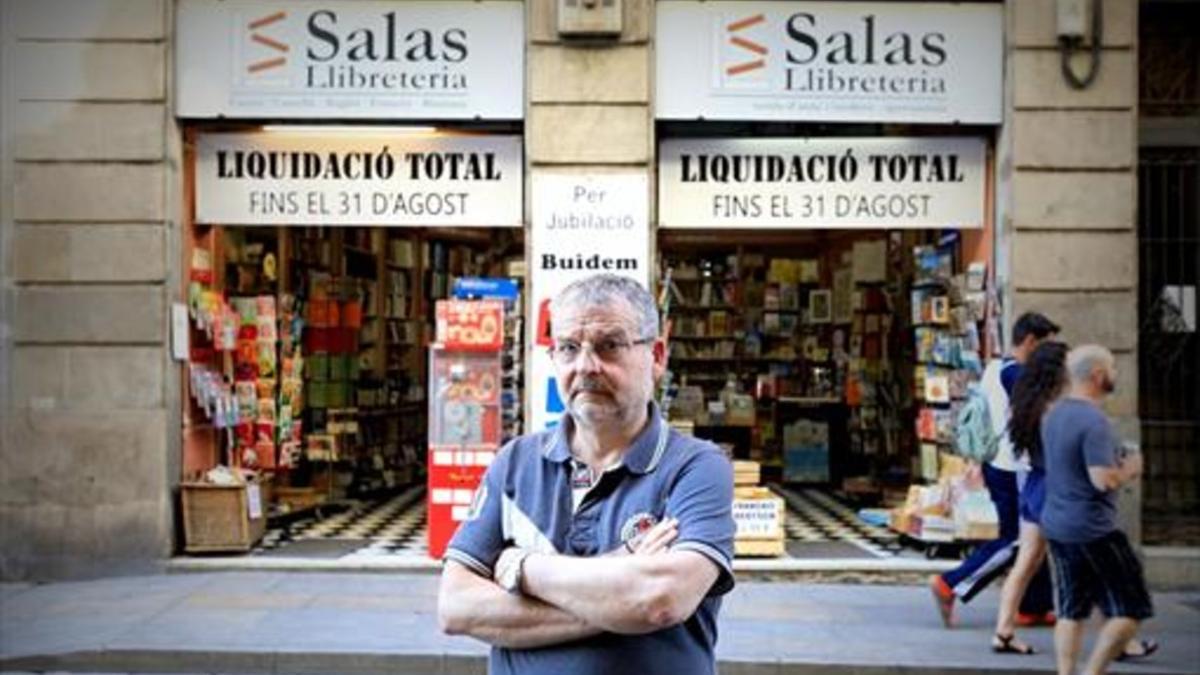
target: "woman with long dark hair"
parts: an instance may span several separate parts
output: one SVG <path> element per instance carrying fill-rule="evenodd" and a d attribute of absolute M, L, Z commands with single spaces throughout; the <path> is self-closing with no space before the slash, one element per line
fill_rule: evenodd
<path fill-rule="evenodd" d="M 1040 430 L 1042 417 L 1054 401 L 1065 392 L 1068 381 L 1066 366 L 1067 345 L 1058 341 L 1046 341 L 1037 347 L 1028 360 L 1014 386 L 1008 431 L 1014 447 L 1022 454 L 1029 469 L 1019 494 L 1020 529 L 1017 558 L 1002 587 L 995 634 L 992 641 L 993 651 L 1032 655 L 1034 648 L 1015 639 L 1016 616 L 1020 599 L 1045 558 L 1047 544 L 1040 528 L 1040 515 L 1045 498 L 1045 475 Z"/>

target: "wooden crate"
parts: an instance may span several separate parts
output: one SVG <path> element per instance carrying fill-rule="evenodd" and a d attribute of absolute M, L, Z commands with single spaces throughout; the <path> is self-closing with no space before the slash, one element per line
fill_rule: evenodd
<path fill-rule="evenodd" d="M 758 486 L 736 486 L 734 490 L 734 500 L 752 500 L 771 499 L 776 497 L 770 488 Z"/>
<path fill-rule="evenodd" d="M 735 486 L 757 486 L 761 479 L 761 466 L 758 462 L 741 460 L 736 460 L 733 462 L 734 470 Z"/>
<path fill-rule="evenodd" d="M 268 499 L 264 486 L 259 485 L 260 501 L 259 518 L 250 519 L 248 504 L 248 490 L 246 485 L 224 486 L 199 483 L 181 484 L 181 496 L 184 527 L 185 551 L 190 553 L 211 552 L 248 551 L 262 538 L 266 528 L 266 514 Z"/>
<path fill-rule="evenodd" d="M 770 539 L 735 539 L 735 557 L 781 557 L 786 553 L 785 540 L 781 538 L 772 538 Z"/>
<path fill-rule="evenodd" d="M 326 494 L 313 487 L 275 487 L 272 492 L 274 498 L 282 513 L 293 513 L 309 509 L 319 505 L 326 501 Z"/>

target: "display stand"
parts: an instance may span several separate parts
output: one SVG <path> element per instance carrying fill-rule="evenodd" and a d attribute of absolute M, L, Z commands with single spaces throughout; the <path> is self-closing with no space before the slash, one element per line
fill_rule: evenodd
<path fill-rule="evenodd" d="M 504 309 L 504 343 L 502 353 L 503 376 L 501 393 L 502 405 L 502 443 L 521 434 L 521 402 L 523 398 L 523 305 L 520 278 L 496 278 L 462 277 L 455 280 L 453 286 L 453 297 L 460 300 L 492 300 L 502 302 Z"/>
<path fill-rule="evenodd" d="M 440 559 L 459 524 L 469 518 L 482 476 L 496 455 L 501 436 L 501 354 L 504 338 L 503 305 L 497 301 L 438 301 L 436 308 L 436 343 L 430 347 L 430 387 L 428 473 L 428 548 L 431 558 Z"/>

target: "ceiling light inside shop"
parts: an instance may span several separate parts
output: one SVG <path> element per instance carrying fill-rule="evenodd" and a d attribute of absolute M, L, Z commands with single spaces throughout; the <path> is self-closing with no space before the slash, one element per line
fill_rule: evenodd
<path fill-rule="evenodd" d="M 269 132 L 302 133 L 339 134 L 351 134 L 356 133 L 376 135 L 430 135 L 438 133 L 438 128 L 431 126 L 378 126 L 364 125 L 356 126 L 334 125 L 299 125 L 273 124 L 263 126 L 261 130 Z"/>

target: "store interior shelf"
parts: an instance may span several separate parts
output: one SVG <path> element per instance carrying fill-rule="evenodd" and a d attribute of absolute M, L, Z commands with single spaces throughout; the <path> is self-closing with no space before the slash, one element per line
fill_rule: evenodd
<path fill-rule="evenodd" d="M 739 306 L 730 304 L 714 305 L 705 305 L 681 303 L 674 303 L 670 306 L 672 310 L 696 311 L 710 311 L 714 310 L 725 311 L 736 311 L 741 309 Z"/>
<path fill-rule="evenodd" d="M 781 403 L 803 406 L 835 405 L 843 402 L 841 398 L 827 397 L 807 397 L 785 396 L 778 396 L 775 400 Z"/>

